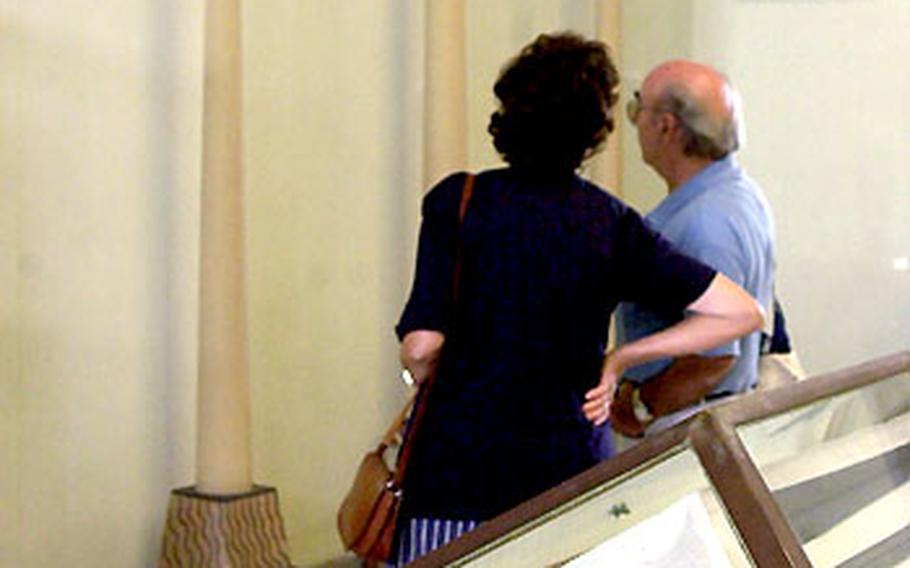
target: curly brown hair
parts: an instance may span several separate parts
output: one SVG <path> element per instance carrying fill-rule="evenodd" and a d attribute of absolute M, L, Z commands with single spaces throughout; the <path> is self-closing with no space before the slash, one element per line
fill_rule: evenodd
<path fill-rule="evenodd" d="M 603 42 L 587 40 L 571 31 L 556 34 L 539 36 L 504 67 L 493 89 L 501 105 L 491 116 L 488 130 L 493 137 L 494 146 L 506 162 L 515 168 L 540 172 L 575 171 L 582 161 L 597 151 L 614 127 L 612 108 L 618 98 L 619 75 Z"/>

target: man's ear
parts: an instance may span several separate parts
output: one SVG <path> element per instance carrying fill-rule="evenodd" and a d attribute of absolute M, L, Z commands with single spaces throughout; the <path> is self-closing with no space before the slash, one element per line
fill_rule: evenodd
<path fill-rule="evenodd" d="M 668 134 L 672 133 L 677 126 L 677 120 L 676 116 L 668 112 L 665 112 L 660 115 L 658 127 L 661 134 Z"/>

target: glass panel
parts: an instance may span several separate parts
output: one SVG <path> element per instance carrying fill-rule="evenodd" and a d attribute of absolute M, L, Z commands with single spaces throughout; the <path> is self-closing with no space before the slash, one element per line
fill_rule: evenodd
<path fill-rule="evenodd" d="M 474 567 L 492 567 L 563 566 L 575 559 L 573 567 L 598 565 L 596 559 L 582 555 L 597 555 L 596 548 L 601 545 L 621 550 L 628 561 L 629 554 L 665 554 L 675 556 L 682 550 L 699 558 L 710 558 L 711 562 L 698 562 L 691 565 L 708 566 L 751 566 L 732 527 L 695 454 L 688 447 L 681 447 L 617 480 L 612 480 L 535 520 L 464 558 L 462 564 Z M 654 532 L 660 532 L 661 538 L 654 539 Z"/>
<path fill-rule="evenodd" d="M 910 374 L 902 373 L 841 395 L 828 398 L 776 416 L 740 426 L 738 432 L 791 526 L 799 537 L 811 562 L 818 568 L 838 566 L 886 567 L 910 566 L 910 392 Z"/>

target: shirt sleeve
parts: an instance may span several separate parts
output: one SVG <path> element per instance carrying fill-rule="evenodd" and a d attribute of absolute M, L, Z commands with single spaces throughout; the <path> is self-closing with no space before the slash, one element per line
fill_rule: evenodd
<path fill-rule="evenodd" d="M 423 199 L 421 211 L 422 219 L 419 237 L 415 272 L 411 292 L 395 330 L 400 341 L 408 333 L 415 330 L 430 330 L 445 333 L 449 324 L 454 268 L 459 227 L 458 208 L 465 179 L 465 173 L 451 175 L 431 189 Z"/>
<path fill-rule="evenodd" d="M 683 238 L 683 248 L 688 254 L 721 273 L 740 286 L 744 286 L 746 277 L 745 264 L 737 237 L 727 218 L 721 216 L 703 215 L 688 223 L 688 229 Z M 739 341 L 734 341 L 701 353 L 705 356 L 739 356 L 741 352 Z"/>
<path fill-rule="evenodd" d="M 741 245 L 733 227 L 729 225 L 729 220 L 721 216 L 702 215 L 687 224 L 688 229 L 683 237 L 683 247 L 687 254 L 720 272 L 739 285 L 744 286 L 746 277 L 745 270 L 745 262 L 742 256 Z"/>

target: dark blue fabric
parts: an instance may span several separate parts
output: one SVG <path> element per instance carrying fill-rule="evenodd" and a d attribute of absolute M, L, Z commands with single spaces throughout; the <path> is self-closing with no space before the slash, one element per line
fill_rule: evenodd
<path fill-rule="evenodd" d="M 786 322 L 785 317 L 779 303 L 776 300 L 774 304 L 773 325 L 773 333 L 770 340 L 769 353 L 776 354 L 787 354 L 792 352 L 789 335 L 786 329 Z"/>
<path fill-rule="evenodd" d="M 584 393 L 598 382 L 611 314 L 619 300 L 645 301 L 675 310 L 683 309 L 705 291 L 715 271 L 675 251 L 669 243 L 645 226 L 638 214 L 604 191 L 575 175 L 549 180 L 531 180 L 508 168 L 480 173 L 461 231 L 463 253 L 458 306 L 453 308 L 451 300 L 452 277 L 458 232 L 458 207 L 465 174 L 456 174 L 442 181 L 425 196 L 415 279 L 410 297 L 396 329 L 400 338 L 416 329 L 438 330 L 447 335 L 442 357 L 423 423 L 414 444 L 405 482 L 404 517 L 486 520 L 607 458 L 601 433 L 596 432 L 580 411 Z"/>

